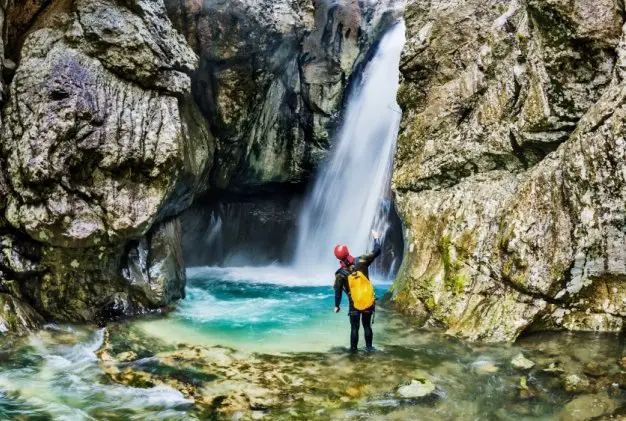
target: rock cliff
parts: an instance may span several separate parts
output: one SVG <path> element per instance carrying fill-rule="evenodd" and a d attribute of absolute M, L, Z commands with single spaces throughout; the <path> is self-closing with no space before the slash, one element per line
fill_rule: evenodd
<path fill-rule="evenodd" d="M 166 4 L 173 22 L 181 31 L 200 58 L 199 68 L 194 77 L 194 95 L 218 139 L 216 164 L 212 176 L 212 182 L 216 187 L 233 191 L 251 191 L 258 193 L 259 189 L 275 183 L 299 183 L 310 174 L 329 149 L 329 134 L 335 125 L 344 97 L 344 92 L 353 74 L 358 75 L 361 65 L 372 51 L 371 47 L 386 28 L 401 16 L 403 3 L 399 0 L 384 0 L 377 2 L 309 0 L 239 0 L 187 1 L 167 0 Z"/>
<path fill-rule="evenodd" d="M 624 3 L 611 0 L 413 1 L 408 2 L 406 12 L 408 40 L 401 66 L 403 80 L 399 95 L 404 114 L 398 146 L 394 185 L 398 207 L 405 226 L 406 257 L 393 293 L 396 304 L 426 326 L 435 326 L 471 340 L 511 341 L 524 332 L 543 329 L 622 331 L 626 314 L 626 164 L 625 118 L 626 106 Z"/>
<path fill-rule="evenodd" d="M 305 182 L 329 149 L 329 138 L 338 122 L 346 92 L 384 30 L 404 12 L 408 39 L 401 67 L 403 79 L 398 98 L 404 110 L 394 175 L 396 202 L 405 226 L 406 257 L 392 294 L 396 305 L 425 326 L 435 326 L 471 340 L 511 341 L 524 332 L 543 329 L 622 331 L 626 314 L 626 185 L 624 125 L 626 110 L 626 14 L 622 0 L 419 0 L 378 2 L 315 0 L 37 0 L 26 2 L 0 0 L 2 32 L 0 158 L 0 333 L 29 331 L 47 321 L 102 321 L 161 308 L 184 296 L 185 279 L 180 215 L 205 193 L 262 193 Z"/>
<path fill-rule="evenodd" d="M 184 295 L 184 276 L 176 256 L 180 246 L 172 218 L 191 204 L 194 195 L 205 188 L 216 143 L 191 97 L 191 73 L 198 66 L 195 54 L 167 20 L 165 8 L 157 2 L 139 0 L 126 2 L 78 0 L 41 3 L 40 8 L 12 5 L 6 6 L 7 52 L 13 52 L 17 68 L 6 77 L 6 99 L 2 115 L 1 162 L 3 199 L 0 207 L 4 215 L 0 230 L 3 257 L 0 261 L 0 291 L 12 296 L 14 301 L 50 319 L 81 321 L 99 320 L 160 307 Z M 144 259 L 135 258 L 137 247 L 150 256 Z"/>
<path fill-rule="evenodd" d="M 393 0 L 375 3 L 283 0 L 279 1 L 67 0 L 4 1 L 0 1 L 2 32 L 2 121 L 0 135 L 0 334 L 9 331 L 21 333 L 40 325 L 45 320 L 72 321 L 100 321 L 159 309 L 184 296 L 185 279 L 179 215 L 202 194 L 212 190 L 243 191 L 271 189 L 280 184 L 304 182 L 329 148 L 328 135 L 340 113 L 345 91 L 382 31 L 401 14 L 401 2 Z"/>

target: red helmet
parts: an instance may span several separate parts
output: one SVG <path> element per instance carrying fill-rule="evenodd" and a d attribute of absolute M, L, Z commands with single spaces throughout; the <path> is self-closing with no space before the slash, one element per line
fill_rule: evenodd
<path fill-rule="evenodd" d="M 347 246 L 345 245 L 337 245 L 334 250 L 334 253 L 337 259 L 342 260 L 347 259 L 350 254 Z"/>

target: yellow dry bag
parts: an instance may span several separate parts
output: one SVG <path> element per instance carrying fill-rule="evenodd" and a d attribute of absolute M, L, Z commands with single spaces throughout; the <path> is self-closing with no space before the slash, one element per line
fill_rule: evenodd
<path fill-rule="evenodd" d="M 372 285 L 368 278 L 360 271 L 355 271 L 348 276 L 348 279 L 351 297 L 356 310 L 366 310 L 373 306 L 375 302 L 375 293 Z"/>

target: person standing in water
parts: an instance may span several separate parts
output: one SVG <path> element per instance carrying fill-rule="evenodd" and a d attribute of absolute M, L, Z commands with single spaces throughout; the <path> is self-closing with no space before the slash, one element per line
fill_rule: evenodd
<path fill-rule="evenodd" d="M 380 233 L 373 231 L 374 247 L 372 253 L 361 255 L 356 259 L 350 255 L 347 245 L 337 245 L 334 250 L 334 254 L 340 262 L 341 267 L 336 271 L 334 287 L 335 293 L 335 313 L 339 313 L 343 291 L 349 298 L 349 313 L 351 328 L 350 348 L 351 352 L 356 352 L 359 339 L 359 331 L 361 322 L 363 326 L 367 352 L 373 351 L 373 333 L 371 324 L 375 309 L 375 299 L 372 285 L 369 280 L 369 267 L 377 257 L 381 254 Z M 355 300 L 358 301 L 355 306 Z"/>

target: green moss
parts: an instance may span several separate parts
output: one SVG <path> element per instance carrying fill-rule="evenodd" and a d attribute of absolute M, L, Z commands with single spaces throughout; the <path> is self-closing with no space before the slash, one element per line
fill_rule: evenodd
<path fill-rule="evenodd" d="M 447 290 L 451 291 L 455 294 L 458 294 L 462 292 L 467 280 L 467 276 L 459 273 L 462 267 L 461 262 L 457 261 L 452 261 L 450 249 L 450 240 L 449 236 L 443 236 L 440 243 L 440 251 L 444 267 L 444 282 Z"/>
<path fill-rule="evenodd" d="M 518 271 L 518 273 L 514 275 L 511 279 L 511 281 L 515 284 L 520 286 L 524 286 L 527 282 L 527 280 L 525 274 L 526 273 L 519 273 Z"/>
<path fill-rule="evenodd" d="M 465 286 L 468 280 L 467 275 L 460 273 L 458 273 L 454 275 L 455 276 L 451 279 L 451 283 L 450 287 L 452 291 L 456 294 L 461 294 L 459 293 L 463 292 Z"/>
<path fill-rule="evenodd" d="M 426 301 L 425 304 L 428 310 L 431 311 L 436 307 L 436 304 L 434 299 L 431 295 Z"/>
<path fill-rule="evenodd" d="M 447 278 L 451 270 L 451 266 L 450 245 L 450 239 L 448 235 L 443 236 L 440 242 L 440 247 L 439 247 L 442 259 L 444 266 L 444 270 Z"/>
<path fill-rule="evenodd" d="M 513 263 L 511 259 L 507 259 L 503 264 L 502 273 L 503 271 L 504 276 L 509 277 L 510 277 L 511 272 L 513 267 Z"/>
<path fill-rule="evenodd" d="M 504 233 L 499 239 L 498 243 L 499 247 L 503 251 L 507 249 L 513 235 L 514 230 L 513 227 L 508 227 Z M 503 230 L 501 226 L 500 232 L 504 231 Z"/>
<path fill-rule="evenodd" d="M 458 242 L 459 244 L 459 256 L 461 260 L 468 258 L 476 247 L 476 239 L 473 231 L 464 231 L 461 235 Z"/>

